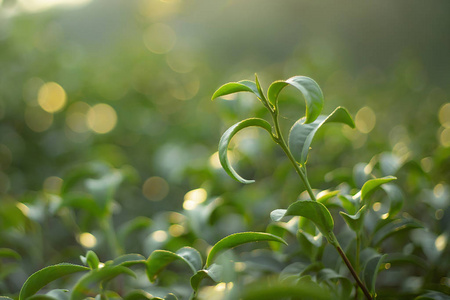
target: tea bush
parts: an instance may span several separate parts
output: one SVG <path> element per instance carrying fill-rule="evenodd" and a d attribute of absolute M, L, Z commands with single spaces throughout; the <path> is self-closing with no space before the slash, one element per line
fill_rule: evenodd
<path fill-rule="evenodd" d="M 228 175 L 245 186 L 236 185 L 215 169 L 195 169 L 195 161 L 188 161 L 184 175 L 211 179 L 185 194 L 183 208 L 147 213 L 145 206 L 132 201 L 138 176 L 137 170 L 127 164 L 117 167 L 96 160 L 67 170 L 58 188 L 27 194 L 19 201 L 11 197 L 3 200 L 1 213 L 0 290 L 5 299 L 121 299 L 444 299 L 448 298 L 449 247 L 447 242 L 448 210 L 446 185 L 433 185 L 424 163 L 392 152 L 375 153 L 368 161 L 349 166 L 329 164 L 340 160 L 342 153 L 349 155 L 350 145 L 338 136 L 342 133 L 329 128 L 340 126 L 356 127 L 351 114 L 342 106 L 323 116 L 324 97 L 318 84 L 308 77 L 295 76 L 286 80 L 273 82 L 265 94 L 257 78 L 225 84 L 214 93 L 213 99 L 245 92 L 259 100 L 262 109 L 254 110 L 255 116 L 236 123 L 226 130 L 219 142 L 219 151 L 210 158 L 213 164 L 219 162 Z M 287 131 L 282 102 L 301 98 L 296 93 L 288 99 L 282 97 L 282 90 L 289 86 L 292 92 L 300 92 L 305 100 L 305 114 Z M 237 115 L 246 114 L 245 101 L 255 101 L 247 98 L 221 104 L 227 122 Z M 282 159 L 271 145 L 271 141 L 278 145 L 287 158 Z M 257 132 L 248 127 L 259 127 Z M 231 152 L 233 141 L 236 149 Z M 158 192 L 149 192 L 156 197 Z"/>

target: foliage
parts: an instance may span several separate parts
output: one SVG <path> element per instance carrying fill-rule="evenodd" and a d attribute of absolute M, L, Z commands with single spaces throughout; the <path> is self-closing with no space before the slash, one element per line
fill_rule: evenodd
<path fill-rule="evenodd" d="M 215 92 L 212 99 L 238 92 L 251 92 L 258 98 L 272 118 L 272 124 L 261 118 L 250 118 L 233 125 L 223 135 L 219 143 L 218 157 L 227 174 L 241 183 L 250 184 L 256 181 L 243 179 L 232 167 L 229 158 L 229 148 L 235 135 L 252 126 L 263 128 L 288 157 L 306 190 L 285 209 L 274 209 L 270 214 L 272 222 L 267 224 L 267 232 L 238 232 L 229 234 L 217 241 L 219 235 L 213 222 L 223 204 L 218 199 L 206 201 L 197 195 L 202 189 L 194 190 L 185 196 L 185 210 L 180 213 L 171 213 L 175 218 L 163 214 L 151 220 L 138 218 L 123 224 L 116 232 L 113 217 L 116 195 L 122 183 L 132 177 L 128 168 L 117 169 L 101 164 L 90 164 L 70 172 L 59 193 L 50 195 L 44 209 L 46 215 L 57 217 L 72 227 L 84 247 L 95 249 L 96 237 L 89 232 L 94 232 L 105 244 L 98 252 L 112 259 L 102 263 L 97 253 L 91 250 L 79 258 L 84 265 L 61 263 L 45 267 L 28 277 L 20 291 L 19 300 L 39 298 L 52 299 L 83 299 L 87 297 L 135 299 L 204 299 L 214 297 L 253 299 L 350 299 L 382 299 L 414 297 L 418 299 L 446 297 L 447 289 L 422 282 L 413 293 L 391 290 L 387 282 L 376 283 L 379 274 L 395 267 L 406 277 L 412 270 L 425 273 L 440 270 L 428 257 L 424 259 L 413 249 L 414 235 L 422 235 L 433 241 L 432 235 L 422 222 L 405 214 L 399 215 L 405 198 L 393 175 L 376 178 L 377 173 L 387 169 L 398 173 L 406 164 L 395 163 L 395 157 L 385 154 L 376 162 L 364 166 L 363 173 L 357 169 L 363 166 L 356 165 L 353 180 L 326 190 L 313 190 L 308 178 L 309 152 L 314 137 L 323 124 L 333 122 L 355 127 L 352 117 L 345 108 L 339 107 L 327 116 L 320 114 L 323 106 L 323 95 L 317 83 L 311 79 L 303 76 L 296 76 L 284 81 L 276 81 L 269 88 L 267 98 L 261 87 L 258 79 L 225 84 Z M 295 122 L 289 132 L 289 143 L 285 141 L 279 121 L 280 110 L 278 100 L 281 90 L 290 84 L 301 92 L 306 102 L 306 115 Z M 146 235 L 141 247 L 146 255 L 128 253 L 126 238 L 141 231 Z M 259 250 L 253 247 L 236 252 L 231 249 L 248 243 L 268 241 L 271 249 Z M 12 249 L 4 248 L 1 252 L 7 261 L 20 259 L 20 255 Z M 435 239 L 434 263 L 448 251 L 437 244 L 441 236 Z M 203 244 L 212 236 L 216 241 L 208 250 Z M 189 232 L 174 234 L 174 228 L 185 230 L 184 226 L 190 227 Z M 429 253 L 425 243 L 416 248 Z M 168 222 L 185 222 L 185 225 L 172 224 L 167 230 Z M 226 218 L 226 210 L 219 218 Z M 84 227 L 80 232 L 77 223 Z M 353 182 L 361 184 L 352 188 Z M 386 156 L 390 161 L 381 161 Z M 405 252 L 405 243 L 410 249 Z M 264 288 L 255 288 L 263 283 Z M 167 232 L 173 235 L 169 240 Z"/>

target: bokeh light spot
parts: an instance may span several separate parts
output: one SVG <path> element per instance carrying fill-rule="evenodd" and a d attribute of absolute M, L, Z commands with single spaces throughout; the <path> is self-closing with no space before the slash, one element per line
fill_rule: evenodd
<path fill-rule="evenodd" d="M 420 163 L 423 170 L 428 173 L 429 172 L 432 170 L 433 166 L 433 159 L 430 157 L 426 157 L 422 159 L 421 159 Z"/>
<path fill-rule="evenodd" d="M 39 90 L 38 95 L 38 102 L 42 109 L 50 113 L 56 112 L 62 109 L 65 105 L 67 101 L 66 91 L 58 84 L 54 82 L 48 82 L 43 85 Z"/>
<path fill-rule="evenodd" d="M 192 210 L 207 199 L 207 193 L 205 189 L 201 188 L 197 189 L 192 190 L 185 194 L 184 199 L 183 208 L 186 210 Z"/>
<path fill-rule="evenodd" d="M 170 26 L 161 23 L 157 23 L 152 25 L 148 28 L 144 34 L 144 43 L 148 50 L 154 53 L 159 54 L 163 54 L 169 52 L 174 46 L 176 42 L 177 37 L 175 32 Z"/>
<path fill-rule="evenodd" d="M 90 109 L 90 107 L 87 103 L 83 102 L 76 102 L 68 107 L 66 114 L 66 123 L 69 128 L 73 131 L 79 133 L 87 132 L 89 129 L 87 125 L 87 114 Z"/>
<path fill-rule="evenodd" d="M 450 128 L 446 128 L 440 133 L 439 138 L 440 142 L 443 147 L 450 147 Z"/>
<path fill-rule="evenodd" d="M 115 111 L 112 107 L 106 104 L 102 103 L 94 106 L 90 108 L 87 114 L 87 118 L 88 126 L 95 132 L 100 134 L 104 134 L 109 132 L 115 128 L 117 121 L 117 115 Z"/>
<path fill-rule="evenodd" d="M 366 106 L 365 106 L 358 111 L 355 117 L 355 123 L 358 130 L 363 133 L 368 133 L 372 131 L 375 126 L 376 122 L 376 116 L 374 112 L 370 107 Z"/>
<path fill-rule="evenodd" d="M 184 227 L 178 224 L 174 224 L 170 226 L 168 230 L 169 234 L 174 237 L 178 237 L 182 235 L 185 231 Z"/>
<path fill-rule="evenodd" d="M 440 109 L 439 110 L 438 115 L 439 121 L 443 127 L 448 128 L 450 128 L 450 103 L 445 103 L 447 104 L 442 105 Z"/>
<path fill-rule="evenodd" d="M 43 110 L 38 107 L 31 107 L 27 106 L 25 110 L 25 114 L 24 116 L 26 125 L 32 130 L 36 132 L 42 132 L 46 130 L 52 125 L 53 121 L 53 115 Z"/>
<path fill-rule="evenodd" d="M 96 246 L 97 242 L 97 240 L 95 236 L 90 233 L 86 232 L 82 233 L 81 233 L 78 238 L 79 242 L 83 247 L 88 248 L 92 248 Z"/>
<path fill-rule="evenodd" d="M 441 252 L 442 251 L 446 248 L 447 244 L 447 237 L 444 233 L 442 234 L 436 238 L 435 242 L 435 246 L 437 250 Z"/>
<path fill-rule="evenodd" d="M 157 230 L 151 234 L 152 239 L 156 241 L 157 242 L 162 242 L 166 241 L 168 236 L 166 232 L 162 230 Z"/>
<path fill-rule="evenodd" d="M 45 179 L 43 183 L 43 189 L 45 192 L 57 194 L 60 190 L 62 186 L 63 182 L 64 181 L 60 178 L 55 176 L 50 176 Z"/>
<path fill-rule="evenodd" d="M 381 208 L 381 203 L 379 202 L 375 202 L 372 207 L 374 211 L 379 211 Z"/>
<path fill-rule="evenodd" d="M 165 198 L 167 195 L 169 191 L 169 185 L 166 180 L 160 177 L 154 176 L 156 177 L 151 177 L 146 180 L 143 185 L 142 190 L 143 193 L 146 198 L 152 201 L 159 201 Z"/>

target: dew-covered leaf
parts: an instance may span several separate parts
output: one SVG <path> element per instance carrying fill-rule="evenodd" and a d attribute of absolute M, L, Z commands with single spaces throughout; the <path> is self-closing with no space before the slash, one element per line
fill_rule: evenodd
<path fill-rule="evenodd" d="M 24 300 L 33 295 L 46 285 L 51 282 L 61 277 L 78 272 L 82 271 L 86 271 L 90 270 L 87 267 L 68 263 L 62 263 L 60 264 L 54 265 L 46 267 L 34 273 L 26 280 L 21 289 L 19 296 L 19 300 Z"/>
<path fill-rule="evenodd" d="M 266 130 L 270 134 L 272 134 L 272 129 L 270 124 L 266 121 L 262 119 L 256 118 L 250 118 L 237 123 L 228 129 L 222 136 L 219 143 L 219 159 L 221 164 L 223 168 L 229 175 L 229 176 L 238 181 L 245 184 L 253 183 L 255 180 L 247 180 L 241 177 L 232 167 L 228 159 L 228 155 L 227 155 L 229 144 L 234 135 L 244 128 L 253 126 L 260 127 Z"/>
<path fill-rule="evenodd" d="M 270 241 L 274 241 L 282 243 L 287 245 L 287 243 L 281 238 L 277 236 L 267 233 L 255 232 L 242 232 L 240 233 L 236 233 L 228 236 L 222 239 L 215 244 L 210 251 L 208 255 L 206 263 L 206 267 L 209 267 L 220 252 L 230 249 L 243 244 L 251 242 Z"/>
<path fill-rule="evenodd" d="M 334 122 L 346 124 L 353 128 L 355 126 L 352 118 L 346 109 L 342 107 L 337 107 L 331 114 L 327 116 L 323 115 L 318 116 L 314 121 L 310 123 L 306 123 L 304 118 L 299 119 L 292 127 L 289 134 L 289 148 L 297 162 L 302 165 L 306 162 L 311 143 L 317 131 L 322 125 L 330 122 Z"/>
<path fill-rule="evenodd" d="M 278 109 L 278 98 L 279 94 L 286 86 L 290 85 L 294 87 L 302 93 L 305 99 L 306 105 L 306 123 L 310 123 L 314 121 L 320 114 L 322 110 L 324 101 L 322 92 L 318 84 L 312 79 L 308 77 L 302 76 L 295 76 L 283 81 L 276 81 L 271 84 L 268 90 L 268 97 L 270 102 Z"/>

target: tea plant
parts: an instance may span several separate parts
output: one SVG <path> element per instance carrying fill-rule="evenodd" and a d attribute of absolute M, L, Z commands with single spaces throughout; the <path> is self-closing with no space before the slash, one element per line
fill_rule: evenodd
<path fill-rule="evenodd" d="M 90 250 L 80 257 L 81 262 L 59 263 L 45 267 L 28 277 L 15 299 L 75 300 L 88 298 L 103 299 L 355 299 L 445 299 L 446 288 L 425 285 L 414 294 L 387 290 L 377 294 L 376 285 L 378 274 L 392 265 L 405 264 L 428 270 L 428 263 L 410 251 L 383 253 L 397 248 L 385 243 L 403 232 L 423 228 L 422 224 L 406 214 L 400 214 L 405 197 L 400 187 L 393 183 L 403 163 L 390 153 L 377 154 L 368 164 L 357 164 L 354 169 L 355 190 L 345 182 L 330 190 L 314 190 L 309 182 L 307 168 L 310 148 L 316 132 L 327 123 L 339 123 L 355 128 L 352 117 L 344 107 L 338 107 L 328 115 L 321 115 L 324 100 L 321 89 L 314 80 L 303 76 L 296 76 L 287 80 L 273 82 L 265 95 L 258 80 L 227 83 L 214 92 L 213 99 L 237 92 L 249 92 L 255 95 L 267 110 L 273 123 L 261 118 L 251 118 L 236 123 L 225 132 L 219 142 L 219 159 L 223 168 L 231 177 L 244 184 L 249 184 L 255 181 L 242 178 L 231 165 L 228 156 L 228 148 L 233 137 L 242 130 L 251 127 L 259 127 L 265 130 L 273 141 L 280 146 L 292 164 L 306 190 L 286 208 L 266 212 L 272 220 L 265 232 L 246 231 L 234 233 L 219 239 L 217 230 L 211 224 L 215 210 L 222 204 L 220 198 L 212 198 L 180 213 L 173 212 L 156 215 L 151 219 L 139 217 L 118 226 L 114 224 L 115 198 L 121 183 L 133 179 L 133 172 L 128 168 L 117 169 L 100 164 L 91 164 L 71 171 L 58 195 L 51 195 L 43 208 L 48 216 L 59 218 L 78 239 L 82 232 L 96 232 L 104 248 Z M 283 135 L 279 120 L 280 112 L 278 100 L 280 94 L 287 85 L 300 91 L 306 102 L 305 116 L 296 121 L 289 132 L 288 143 Z M 0 252 L 0 278 L 5 278 L 16 269 L 20 255 L 12 249 L 2 248 Z M 246 245 L 254 242 L 268 242 L 271 250 L 250 251 L 248 256 L 237 256 L 232 248 Z M 156 237 L 171 225 L 189 227 L 189 232 L 168 241 Z M 137 236 L 132 242 L 139 245 L 131 251 L 127 240 Z M 429 268 L 443 276 L 442 270 Z M 132 253 L 141 248 L 145 254 Z M 210 245 L 211 235 L 215 235 Z"/>

